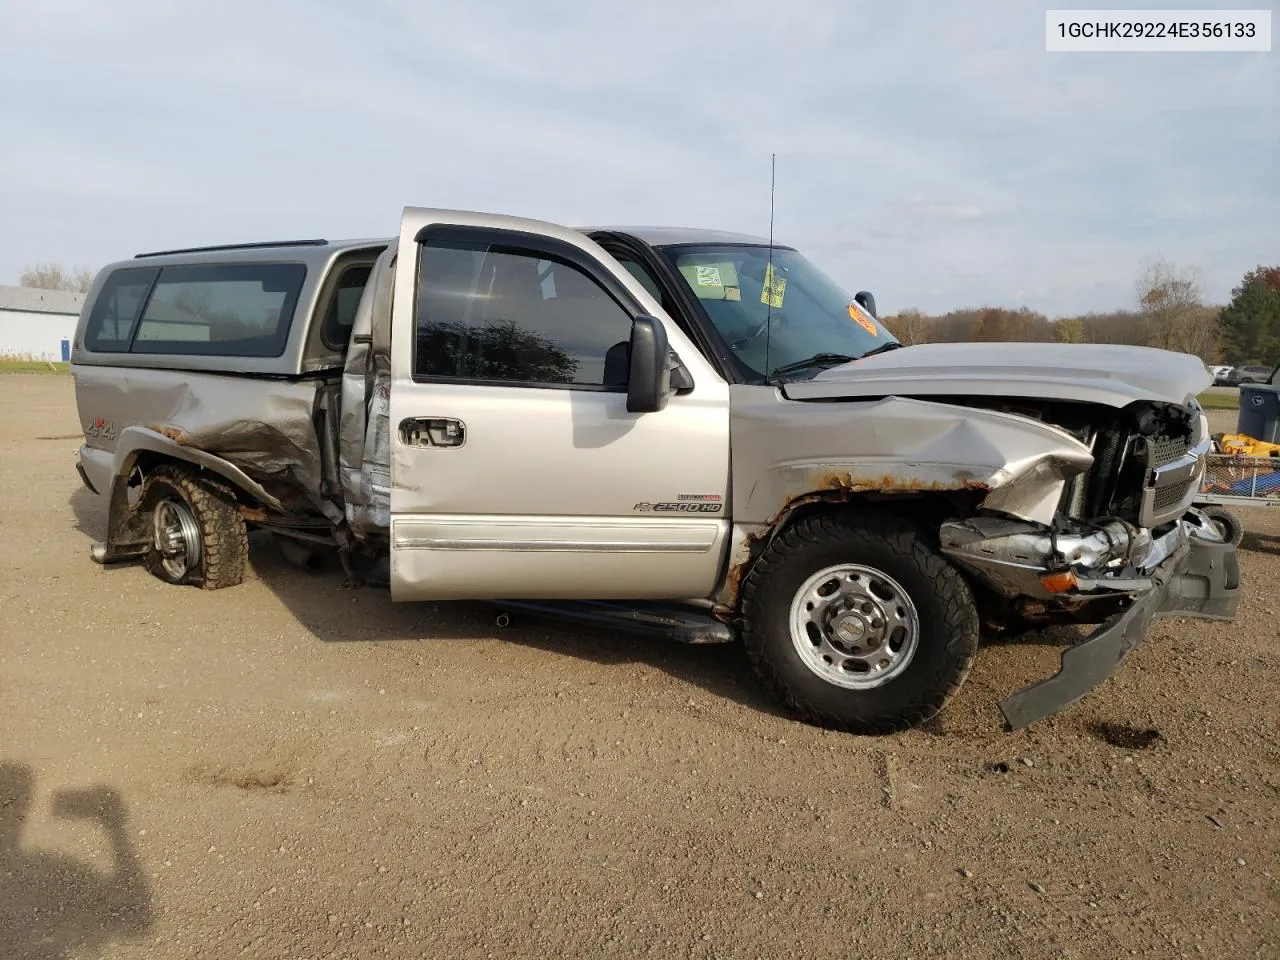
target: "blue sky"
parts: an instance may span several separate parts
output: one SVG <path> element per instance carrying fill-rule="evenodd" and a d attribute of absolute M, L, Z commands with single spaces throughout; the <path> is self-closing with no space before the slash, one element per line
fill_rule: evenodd
<path fill-rule="evenodd" d="M 355 3 L 113 0 L 0 1 L 0 282 L 15 282 L 24 264 L 43 261 L 92 266 L 164 246 L 307 236 L 382 236 L 395 232 L 401 207 L 411 204 L 505 212 L 569 223 L 660 223 L 767 232 L 769 153 L 778 153 L 776 236 L 804 250 L 844 286 L 875 291 L 882 312 L 1023 304 L 1053 315 L 1133 306 L 1135 278 L 1156 255 L 1197 271 L 1208 299 L 1223 303 L 1245 269 L 1280 261 L 1280 52 L 1244 54 L 1046 54 L 1043 5 L 997 0 L 966 2 L 616 2 L 373 0 Z"/>

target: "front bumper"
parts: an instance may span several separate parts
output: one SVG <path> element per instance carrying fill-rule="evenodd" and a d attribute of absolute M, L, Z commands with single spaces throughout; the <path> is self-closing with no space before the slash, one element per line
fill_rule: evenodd
<path fill-rule="evenodd" d="M 1233 544 L 1205 539 L 1192 531 L 1186 542 L 1147 576 L 1152 585 L 1121 613 L 1099 627 L 1085 640 L 1064 651 L 1058 674 L 1006 697 L 999 705 L 1010 730 L 1019 729 L 1059 711 L 1081 699 L 1116 670 L 1130 652 L 1143 641 L 1154 619 L 1173 616 L 1221 620 L 1233 620 L 1238 605 L 1240 578 L 1237 554 Z"/>

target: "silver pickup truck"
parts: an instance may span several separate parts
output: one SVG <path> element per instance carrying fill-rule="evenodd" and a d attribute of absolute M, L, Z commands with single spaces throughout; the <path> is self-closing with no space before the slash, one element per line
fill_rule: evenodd
<path fill-rule="evenodd" d="M 219 589 L 242 580 L 251 527 L 271 531 L 288 552 L 335 547 L 354 583 L 382 568 L 394 600 L 472 599 L 690 642 L 742 641 L 761 678 L 798 717 L 851 732 L 887 732 L 935 715 L 967 676 L 981 636 L 1058 624 L 1098 625 L 1063 655 L 1060 672 L 1001 701 L 1010 728 L 1022 727 L 1079 699 L 1112 672 L 1160 615 L 1232 619 L 1240 590 L 1235 548 L 1193 507 L 1211 438 L 1195 397 L 1210 381 L 1200 359 L 1141 347 L 985 343 L 902 346 L 880 322 L 870 294 L 849 296 L 793 248 L 752 237 L 689 229 L 572 228 L 503 216 L 408 207 L 397 238 L 335 243 L 318 239 L 149 253 L 104 268 L 95 280 L 75 336 L 71 363 L 85 439 L 77 464 L 85 485 L 107 499 L 107 538 L 92 550 L 102 564 L 139 558 L 161 579 Z"/>

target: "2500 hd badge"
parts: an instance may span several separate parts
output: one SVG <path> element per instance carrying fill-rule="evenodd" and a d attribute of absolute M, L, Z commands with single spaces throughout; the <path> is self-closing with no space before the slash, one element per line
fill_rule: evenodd
<path fill-rule="evenodd" d="M 678 512 L 701 513 L 720 513 L 722 509 L 722 504 L 718 502 L 671 502 L 649 503 L 637 503 L 633 509 L 639 512 Z"/>

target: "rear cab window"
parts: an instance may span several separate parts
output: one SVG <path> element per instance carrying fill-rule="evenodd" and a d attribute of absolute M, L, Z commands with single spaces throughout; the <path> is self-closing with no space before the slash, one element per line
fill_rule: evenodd
<path fill-rule="evenodd" d="M 350 265 L 341 269 L 321 326 L 321 340 L 328 349 L 345 352 L 348 346 L 358 307 L 374 266 L 366 263 Z"/>
<path fill-rule="evenodd" d="M 243 357 L 280 357 L 285 350 L 298 298 L 307 274 L 305 265 L 297 263 L 167 265 L 159 268 L 122 268 L 108 278 L 92 310 L 86 330 L 85 345 L 91 351 Z"/>

